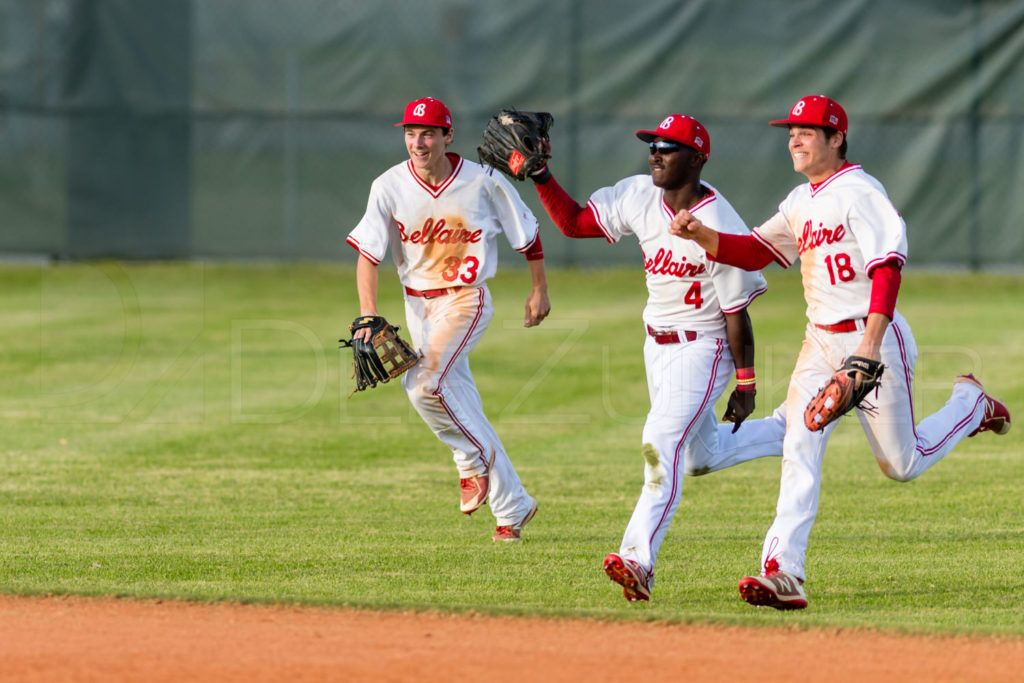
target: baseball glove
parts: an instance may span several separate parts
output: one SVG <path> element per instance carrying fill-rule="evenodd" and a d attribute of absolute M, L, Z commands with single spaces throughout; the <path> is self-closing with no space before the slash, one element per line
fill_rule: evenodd
<path fill-rule="evenodd" d="M 878 387 L 884 368 L 880 362 L 857 356 L 849 356 L 842 366 L 828 381 L 811 400 L 806 408 L 804 417 L 806 427 L 811 431 L 819 431 L 856 406 L 864 410 L 872 411 L 876 408 L 864 400 L 867 394 Z"/>
<path fill-rule="evenodd" d="M 499 170 L 514 179 L 521 181 L 544 168 L 551 155 L 542 143 L 548 139 L 548 131 L 553 123 L 552 114 L 545 112 L 532 112 L 513 109 L 504 109 L 490 119 L 483 135 L 483 144 L 477 148 L 480 161 Z"/>
<path fill-rule="evenodd" d="M 356 387 L 352 393 L 376 387 L 378 382 L 385 383 L 402 374 L 417 363 L 420 357 L 405 340 L 396 334 L 399 328 L 391 325 L 382 316 L 359 316 L 352 324 L 349 329 L 352 334 L 361 329 L 367 328 L 371 330 L 369 342 L 354 338 L 347 340 L 339 340 L 341 347 L 351 347 L 353 351 L 353 377 L 356 381 Z"/>

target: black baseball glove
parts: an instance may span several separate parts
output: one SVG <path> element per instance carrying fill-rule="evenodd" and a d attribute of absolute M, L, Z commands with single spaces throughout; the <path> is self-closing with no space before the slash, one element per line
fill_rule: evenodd
<path fill-rule="evenodd" d="M 376 387 L 378 382 L 385 383 L 391 379 L 399 376 L 417 363 L 421 357 L 397 333 L 398 328 L 388 323 L 386 319 L 380 316 L 359 316 L 352 324 L 349 329 L 352 334 L 361 329 L 370 329 L 370 338 L 368 342 L 356 338 L 339 340 L 341 347 L 351 347 L 353 351 L 353 377 L 356 381 L 356 387 L 353 392 Z"/>
<path fill-rule="evenodd" d="M 849 356 L 842 366 L 828 381 L 810 401 L 805 411 L 805 424 L 810 431 L 819 431 L 855 407 L 870 411 L 876 409 L 864 400 L 868 393 L 877 388 L 885 366 L 878 361 L 856 356 Z"/>
<path fill-rule="evenodd" d="M 544 168 L 550 156 L 547 146 L 543 144 L 548 138 L 548 131 L 553 123 L 552 114 L 545 112 L 532 112 L 513 109 L 504 109 L 490 119 L 483 135 L 483 144 L 477 148 L 481 163 L 489 165 L 516 180 L 523 180 Z"/>

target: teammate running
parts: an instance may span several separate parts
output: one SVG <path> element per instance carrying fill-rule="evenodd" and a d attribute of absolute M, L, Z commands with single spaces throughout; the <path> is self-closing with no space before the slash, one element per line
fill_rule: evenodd
<path fill-rule="evenodd" d="M 470 514 L 489 501 L 497 523 L 494 541 L 519 541 L 523 526 L 534 517 L 538 505 L 525 490 L 499 438 L 486 416 L 467 360 L 495 313 L 486 280 L 496 274 L 498 235 L 503 233 L 513 248 L 526 255 L 533 287 L 526 301 L 524 326 L 537 326 L 550 311 L 538 222 L 509 181 L 445 149 L 453 141 L 452 117 L 447 107 L 438 99 L 424 98 L 408 103 L 401 123 L 410 159 L 389 169 L 373 182 L 365 215 L 346 240 L 358 252 L 357 279 L 361 315 L 377 315 L 378 267 L 389 246 L 405 293 L 406 322 L 413 346 L 423 354 L 422 360 L 402 377 L 402 384 L 414 407 L 438 438 L 450 448 L 461 478 L 461 512 Z"/>
<path fill-rule="evenodd" d="M 643 429 L 641 453 L 645 461 L 644 485 L 618 552 L 606 556 L 603 570 L 620 586 L 627 601 L 649 600 L 657 554 L 680 501 L 684 474 L 704 474 L 759 457 L 780 454 L 784 428 L 781 412 L 736 431 L 755 407 L 754 338 L 747 306 L 767 289 L 763 276 L 714 263 L 694 244 L 671 236 L 667 231 L 677 210 L 686 209 L 726 233 L 747 234 L 748 230 L 725 197 L 699 177 L 710 152 L 709 134 L 695 118 L 676 114 L 666 117 L 656 130 L 638 130 L 635 135 L 648 144 L 650 175 L 634 175 L 593 193 L 584 209 L 557 184 L 547 167 L 533 177 L 540 199 L 554 222 L 567 237 L 605 239 L 611 244 L 630 234 L 638 239 L 644 260 L 649 297 L 642 318 L 647 332 L 644 355 L 651 408 Z M 724 417 L 735 425 L 718 427 L 713 412 L 734 368 L 737 382 Z"/>
<path fill-rule="evenodd" d="M 808 182 L 795 188 L 780 205 L 779 212 L 749 235 L 727 234 L 690 210 L 680 211 L 672 222 L 671 234 L 696 241 L 713 260 L 756 271 L 774 261 L 787 268 L 800 258 L 808 321 L 805 340 L 792 375 L 785 406 L 786 424 L 782 471 L 776 517 L 763 543 L 761 576 L 746 577 L 738 583 L 742 598 L 751 604 L 798 610 L 808 605 L 804 589 L 806 545 L 817 511 L 823 455 L 835 422 L 816 433 L 806 428 L 803 413 L 810 400 L 851 354 L 882 362 L 886 367 L 878 392 L 869 399 L 876 409 L 856 411 L 877 462 L 886 476 L 901 482 L 914 479 L 949 453 L 960 440 L 985 430 L 1005 435 L 1011 426 L 1007 406 L 987 394 L 972 374 L 956 377 L 951 397 L 944 407 L 915 425 L 911 386 L 918 352 L 908 323 L 894 308 L 908 249 L 905 223 L 877 179 L 846 159 L 847 114 L 837 102 L 824 96 L 807 96 L 795 103 L 787 119 L 772 121 L 770 125 L 789 128 L 789 148 L 795 171 L 806 175 Z"/>

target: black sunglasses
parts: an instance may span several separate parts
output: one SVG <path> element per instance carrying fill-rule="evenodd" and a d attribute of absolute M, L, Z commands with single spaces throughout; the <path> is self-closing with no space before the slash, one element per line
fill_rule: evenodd
<path fill-rule="evenodd" d="M 650 154 L 661 153 L 672 153 L 682 148 L 681 144 L 675 142 L 662 140 L 649 143 Z"/>

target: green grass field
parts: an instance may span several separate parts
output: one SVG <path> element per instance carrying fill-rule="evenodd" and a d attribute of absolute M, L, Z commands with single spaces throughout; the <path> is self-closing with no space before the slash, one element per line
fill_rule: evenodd
<path fill-rule="evenodd" d="M 1024 613 L 1017 600 L 1024 587 L 1024 454 L 1019 444 L 1022 425 L 1003 438 L 987 434 L 965 441 L 943 463 L 908 485 L 887 480 L 878 469 L 854 419 L 839 426 L 826 459 L 821 509 L 810 541 L 807 611 L 754 610 L 739 599 L 735 582 L 758 569 L 761 541 L 774 513 L 780 461 L 770 458 L 686 482 L 680 507 L 659 558 L 653 602 L 630 606 L 601 570 L 601 559 L 617 547 L 643 480 L 639 443 L 647 402 L 641 355 L 644 285 L 640 269 L 550 272 L 553 314 L 539 329 L 520 325 L 529 274 L 512 269 L 491 282 L 498 314 L 471 361 L 487 410 L 540 510 L 518 546 L 491 542 L 494 520 L 487 508 L 469 518 L 459 514 L 457 476 L 449 454 L 414 414 L 395 383 L 349 398 L 351 356 L 336 343 L 357 310 L 353 269 L 344 267 L 94 263 L 77 265 L 0 267 L 3 437 L 0 460 L 0 593 L 81 594 L 285 603 L 759 625 L 862 627 L 913 632 L 1024 635 Z M 916 394 L 919 418 L 945 402 L 954 374 L 973 371 L 1014 410 L 1024 407 L 1024 277 L 940 273 L 905 273 L 899 308 L 912 324 L 921 353 Z M 758 417 L 781 402 L 804 329 L 798 273 L 769 271 L 769 291 L 751 307 L 758 344 Z M 382 313 L 402 323 L 403 311 L 393 268 L 382 271 Z"/>

